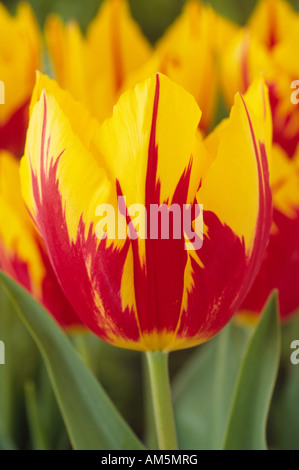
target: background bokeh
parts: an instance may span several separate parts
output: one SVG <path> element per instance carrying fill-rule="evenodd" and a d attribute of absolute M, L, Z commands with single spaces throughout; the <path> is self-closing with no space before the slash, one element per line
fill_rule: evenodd
<path fill-rule="evenodd" d="M 147 37 L 153 42 L 159 38 L 165 29 L 174 19 L 179 13 L 186 0 L 129 0 L 133 16 L 138 21 Z M 103 0 L 29 0 L 41 25 L 43 25 L 46 15 L 50 12 L 56 12 L 62 16 L 65 20 L 72 19 L 77 19 L 84 31 L 97 11 Z M 245 22 L 256 4 L 257 0 L 206 0 L 205 3 L 211 4 L 217 11 L 241 24 Z M 3 2 L 11 11 L 15 10 L 18 0 L 4 0 Z M 299 12 L 299 0 L 290 0 L 295 7 Z"/>

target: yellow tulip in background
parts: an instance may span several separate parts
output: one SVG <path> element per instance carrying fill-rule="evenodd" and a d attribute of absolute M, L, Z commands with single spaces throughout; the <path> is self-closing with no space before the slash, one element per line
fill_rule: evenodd
<path fill-rule="evenodd" d="M 104 1 L 97 15 L 89 26 L 84 38 L 78 23 L 74 22 L 64 25 L 60 18 L 56 16 L 52 16 L 47 20 L 45 32 L 49 52 L 52 59 L 56 76 L 59 84 L 72 93 L 74 97 L 86 105 L 93 115 L 102 120 L 111 114 L 112 109 L 129 74 L 144 64 L 149 58 L 152 52 L 151 45 L 143 35 L 138 25 L 130 15 L 127 2 L 120 0 Z"/>
<path fill-rule="evenodd" d="M 31 9 L 28 4 L 20 3 L 16 16 L 12 17 L 1 3 L 0 8 L 0 62 L 1 80 L 5 86 L 5 105 L 0 106 L 0 149 L 5 149 L 20 157 L 24 150 L 24 143 L 28 121 L 28 107 L 32 91 L 35 81 L 35 76 L 36 70 L 40 68 L 41 62 L 41 41 L 39 29 Z"/>
<path fill-rule="evenodd" d="M 226 9 L 196 0 L 166 2 L 157 6 L 156 1 L 105 0 L 84 5 L 71 2 L 82 14 L 56 7 L 38 14 L 40 29 L 29 4 L 21 3 L 13 15 L 0 5 L 0 80 L 4 85 L 5 102 L 0 107 L 0 448 L 131 450 L 152 449 L 169 450 L 298 448 L 299 420 L 296 401 L 299 379 L 297 361 L 299 254 L 299 108 L 291 101 L 292 83 L 299 78 L 297 55 L 299 15 L 285 0 L 259 0 L 244 26 L 233 22 Z M 169 13 L 156 41 L 159 21 L 168 7 Z M 146 358 L 141 373 L 140 354 Z M 242 11 L 236 2 L 233 12 Z"/>

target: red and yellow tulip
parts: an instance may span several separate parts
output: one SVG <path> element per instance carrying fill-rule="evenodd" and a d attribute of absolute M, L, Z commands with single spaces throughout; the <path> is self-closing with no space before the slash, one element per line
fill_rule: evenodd
<path fill-rule="evenodd" d="M 213 9 L 196 0 L 189 0 L 185 6 L 182 13 L 153 49 L 151 47 L 130 15 L 126 0 L 106 0 L 101 7 L 98 14 L 88 28 L 86 38 L 84 38 L 77 23 L 73 22 L 66 25 L 56 16 L 49 17 L 46 26 L 46 37 L 57 80 L 61 87 L 68 90 L 77 99 L 86 105 L 93 115 L 101 121 L 112 113 L 112 109 L 121 93 L 157 72 L 163 73 L 182 86 L 194 96 L 203 113 L 200 128 L 206 133 L 210 128 L 215 115 L 218 89 L 217 55 L 220 44 L 225 39 L 232 36 L 236 28 L 233 23 L 216 14 Z"/>
<path fill-rule="evenodd" d="M 292 82 L 298 79 L 299 73 L 299 65 L 295 59 L 299 40 L 299 14 L 292 10 L 290 5 L 284 0 L 260 0 L 256 9 L 246 29 L 240 30 L 222 53 L 222 77 L 224 94 L 228 104 L 232 102 L 235 90 L 245 92 L 248 87 L 257 74 L 263 72 L 269 87 L 274 131 L 273 136 L 274 142 L 284 149 L 290 157 L 294 156 L 299 140 L 299 107 L 292 104 L 290 97 L 292 92 L 291 87 Z"/>
<path fill-rule="evenodd" d="M 24 149 L 25 138 L 28 122 L 28 108 L 36 77 L 35 78 L 36 70 L 40 68 L 41 47 L 40 33 L 31 9 L 29 5 L 24 3 L 19 4 L 16 16 L 12 17 L 1 2 L 0 7 L 0 79 L 4 86 L 5 104 L 0 104 L 0 150 L 3 149 L 10 151 L 17 156 L 22 156 Z"/>
<path fill-rule="evenodd" d="M 30 219 L 22 198 L 19 177 L 19 163 L 12 154 L 2 150 L 0 157 L 0 268 L 21 284 L 38 300 L 48 309 L 61 326 L 67 328 L 81 325 L 81 322 L 70 306 L 61 290 L 46 253 L 43 243 L 39 237 Z"/>
<path fill-rule="evenodd" d="M 129 76 L 124 88 L 130 87 L 152 75 L 153 73 L 158 72 L 165 74 L 172 80 L 182 86 L 194 96 L 203 114 L 200 123 L 201 130 L 207 133 L 215 116 L 218 92 L 218 81 L 217 58 L 219 46 L 224 37 L 231 37 L 234 33 L 236 28 L 234 24 L 218 15 L 212 8 L 196 0 L 188 0 L 181 14 L 169 28 L 158 42 L 151 58 L 141 69 Z"/>
<path fill-rule="evenodd" d="M 94 116 L 101 120 L 112 114 L 112 109 L 120 93 L 127 76 L 146 62 L 152 53 L 151 46 L 130 14 L 129 7 L 126 0 L 105 0 L 101 6 L 97 15 L 87 29 L 86 38 L 82 34 L 78 24 L 74 21 L 66 25 L 55 14 L 49 17 L 46 24 L 46 38 L 49 51 L 54 67 L 56 78 L 61 87 L 71 92 L 74 98 L 84 103 Z"/>
<path fill-rule="evenodd" d="M 230 105 L 235 91 L 244 92 L 257 75 L 263 72 L 269 87 L 270 104 L 273 117 L 273 160 L 271 182 L 274 204 L 274 214 L 270 240 L 262 267 L 252 289 L 242 307 L 244 314 L 261 312 L 270 293 L 276 287 L 279 291 L 281 317 L 286 318 L 299 307 L 299 292 L 296 287 L 299 277 L 299 174 L 298 170 L 299 134 L 299 107 L 291 103 L 292 82 L 299 77 L 299 65 L 294 59 L 299 41 L 299 15 L 283 0 L 260 0 L 248 24 L 247 28 L 236 33 L 222 57 L 222 72 L 224 96 Z"/>
<path fill-rule="evenodd" d="M 168 351 L 194 346 L 209 339 L 224 327 L 238 308 L 254 279 L 263 257 L 271 226 L 272 204 L 269 182 L 267 152 L 270 143 L 271 125 L 266 89 L 262 81 L 257 82 L 245 98 L 237 94 L 230 118 L 219 126 L 204 142 L 198 131 L 201 112 L 193 97 L 182 88 L 162 74 L 157 74 L 122 95 L 114 109 L 113 116 L 101 125 L 89 117 L 87 112 L 53 81 L 40 76 L 34 93 L 25 153 L 21 166 L 22 189 L 27 206 L 46 246 L 53 267 L 68 299 L 84 323 L 103 340 L 121 347 L 148 351 L 159 350 Z M 194 237 L 183 232 L 179 238 L 145 238 L 131 236 L 141 223 L 136 211 L 127 211 L 136 203 L 149 210 L 152 204 L 159 206 L 164 203 L 169 208 L 174 204 L 194 208 L 196 203 L 204 205 L 203 232 L 195 231 Z M 105 236 L 99 237 L 97 230 L 100 218 L 96 209 L 103 203 L 118 211 L 118 197 L 126 197 L 126 208 L 120 209 L 118 226 L 125 224 L 124 238 L 115 236 L 115 228 L 106 223 Z M 195 239 L 204 241 L 201 249 L 195 249 Z M 186 250 L 186 243 L 193 244 L 194 249 Z M 147 214 L 144 225 L 151 225 Z"/>

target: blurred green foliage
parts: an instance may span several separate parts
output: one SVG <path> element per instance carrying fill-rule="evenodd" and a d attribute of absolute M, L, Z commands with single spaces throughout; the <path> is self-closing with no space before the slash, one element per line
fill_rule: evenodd
<path fill-rule="evenodd" d="M 186 0 L 128 0 L 131 6 L 132 14 L 141 26 L 147 37 L 153 42 L 157 40 L 180 12 Z M 33 0 L 29 0 L 41 25 L 43 24 L 47 15 L 52 12 L 58 13 L 64 20 L 77 19 L 84 31 L 96 13 L 103 0 Z M 258 0 L 205 0 L 205 3 L 211 4 L 217 11 L 239 23 L 244 24 Z M 18 0 L 4 0 L 3 2 L 11 11 L 15 11 Z M 299 12 L 299 0 L 292 0 L 291 2 Z"/>

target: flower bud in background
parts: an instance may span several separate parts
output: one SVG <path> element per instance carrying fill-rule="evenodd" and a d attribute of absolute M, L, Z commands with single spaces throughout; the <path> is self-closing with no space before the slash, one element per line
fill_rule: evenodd
<path fill-rule="evenodd" d="M 157 43 L 154 53 L 149 61 L 138 71 L 130 75 L 128 80 L 125 84 L 124 89 L 129 88 L 156 72 L 161 72 L 183 87 L 194 96 L 203 114 L 200 123 L 200 128 L 204 133 L 208 132 L 215 116 L 216 110 L 218 90 L 217 55 L 224 36 L 229 37 L 234 34 L 235 28 L 233 23 L 220 16 L 210 7 L 196 0 L 189 0 L 184 7 L 182 13 L 168 29 Z"/>
<path fill-rule="evenodd" d="M 274 49 L 278 45 L 284 41 L 294 30 L 298 25 L 298 15 L 294 10 L 290 3 L 286 0 L 259 0 L 255 9 L 251 17 L 249 18 L 248 23 L 249 30 L 261 41 L 268 50 Z"/>
<path fill-rule="evenodd" d="M 294 156 L 299 140 L 299 108 L 292 103 L 291 96 L 293 92 L 291 85 L 299 76 L 299 65 L 295 59 L 297 54 L 299 38 L 299 16 L 285 0 L 260 0 L 246 28 L 239 31 L 229 43 L 222 55 L 222 80 L 224 95 L 228 105 L 231 105 L 235 91 L 245 92 L 252 81 L 257 75 L 263 72 L 269 88 L 271 108 L 273 117 L 273 139 L 290 157 Z"/>
<path fill-rule="evenodd" d="M 269 183 L 267 155 L 270 118 L 266 89 L 262 81 L 257 81 L 246 98 L 237 94 L 230 118 L 224 122 L 203 142 L 198 131 L 201 112 L 193 97 L 163 74 L 157 74 L 122 95 L 114 109 L 113 116 L 101 125 L 90 119 L 84 109 L 47 77 L 40 76 L 34 93 L 25 153 L 21 166 L 22 190 L 29 210 L 48 251 L 50 260 L 68 299 L 84 323 L 103 340 L 120 347 L 146 351 L 162 350 L 167 351 L 194 346 L 209 339 L 226 325 L 239 306 L 251 285 L 260 266 L 268 239 L 272 217 L 272 201 Z M 107 223 L 105 237 L 99 238 L 96 232 L 100 217 L 96 216 L 98 205 L 105 204 L 116 211 L 118 196 L 125 197 L 127 208 L 139 203 L 149 212 L 152 205 L 177 206 L 203 204 L 203 231 L 196 232 L 194 238 L 203 240 L 202 248 L 186 251 L 186 243 L 191 242 L 184 231 L 178 238 L 129 237 L 129 232 L 138 230 L 133 224 L 136 214 L 119 215 L 125 224 L 125 237 L 116 237 L 115 226 Z M 142 228 L 147 230 L 151 223 L 147 215 Z"/>
<path fill-rule="evenodd" d="M 129 74 L 141 66 L 150 56 L 152 51 L 149 43 L 143 35 L 139 26 L 131 17 L 127 0 L 105 0 L 101 6 L 98 13 L 87 29 L 86 38 L 82 34 L 78 24 L 74 21 L 64 25 L 60 18 L 55 15 L 50 16 L 47 21 L 45 29 L 47 44 L 57 80 L 61 87 L 68 90 L 75 98 L 85 104 L 94 116 L 102 120 L 111 114 L 124 82 Z"/>
<path fill-rule="evenodd" d="M 62 327 L 67 328 L 83 325 L 70 306 L 61 290 L 46 253 L 43 242 L 39 237 L 30 219 L 21 195 L 19 176 L 19 163 L 12 154 L 2 150 L 0 154 L 0 268 L 22 285 L 39 301 L 45 306 Z"/>
<path fill-rule="evenodd" d="M 11 16 L 4 6 L 0 3 L 0 79 L 4 85 L 4 98 L 5 104 L 0 104 L 0 150 L 3 149 L 10 151 L 16 156 L 21 157 L 23 153 L 26 133 L 28 122 L 28 107 L 35 81 L 36 70 L 40 68 L 41 50 L 41 41 L 39 29 L 31 9 L 29 5 L 25 3 L 20 3 L 15 17 Z"/>

